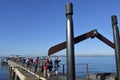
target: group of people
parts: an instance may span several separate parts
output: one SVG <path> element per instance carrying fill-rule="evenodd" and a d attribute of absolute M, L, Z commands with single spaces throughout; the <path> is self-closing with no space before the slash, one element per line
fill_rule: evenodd
<path fill-rule="evenodd" d="M 26 61 L 27 67 L 31 66 L 30 65 L 31 63 L 34 67 L 34 72 L 37 73 L 37 72 L 45 74 L 44 75 L 44 77 L 50 77 L 51 73 L 53 70 L 54 67 L 54 72 L 57 76 L 58 72 L 59 64 L 60 60 L 61 62 L 60 58 L 55 58 L 54 62 L 53 64 L 53 60 L 49 57 L 45 58 L 46 57 L 42 58 L 37 57 L 34 59 L 29 59 L 31 58 L 27 59 L 25 60 L 27 61 L 24 60 L 25 63 Z"/>

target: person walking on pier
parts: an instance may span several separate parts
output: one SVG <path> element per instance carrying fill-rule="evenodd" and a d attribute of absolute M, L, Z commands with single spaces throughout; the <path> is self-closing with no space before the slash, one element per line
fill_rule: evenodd
<path fill-rule="evenodd" d="M 58 72 L 58 67 L 60 67 L 59 64 L 60 60 L 61 61 L 59 58 L 55 58 L 54 65 L 55 70 L 54 71 L 57 76 Z"/>
<path fill-rule="evenodd" d="M 38 64 L 38 72 L 40 72 L 41 74 L 42 66 L 42 59 L 39 59 Z"/>
<path fill-rule="evenodd" d="M 29 68 L 30 63 L 30 59 L 28 57 L 26 60 L 27 68 Z"/>
<path fill-rule="evenodd" d="M 53 63 L 50 57 L 49 55 L 48 60 L 47 73 L 48 77 L 50 77 L 52 71 L 53 65 Z"/>
<path fill-rule="evenodd" d="M 49 71 L 52 71 L 53 65 L 53 63 L 50 57 L 48 57 L 48 63 L 49 63 L 48 67 Z"/>
<path fill-rule="evenodd" d="M 38 56 L 35 60 L 35 67 L 34 71 L 36 74 L 37 71 L 39 58 Z"/>
<path fill-rule="evenodd" d="M 22 66 L 25 66 L 25 63 L 26 59 L 24 57 L 22 60 Z"/>
<path fill-rule="evenodd" d="M 43 68 L 44 64 L 45 58 L 42 58 L 41 65 L 42 63 L 41 74 L 44 70 L 44 66 Z"/>
<path fill-rule="evenodd" d="M 44 77 L 47 77 L 47 69 L 48 63 L 48 59 L 45 59 L 44 63 L 43 64 L 44 73 Z"/>

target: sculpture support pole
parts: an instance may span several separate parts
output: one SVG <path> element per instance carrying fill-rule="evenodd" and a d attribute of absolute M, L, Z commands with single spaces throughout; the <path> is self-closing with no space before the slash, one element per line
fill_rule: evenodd
<path fill-rule="evenodd" d="M 117 24 L 118 24 L 117 20 L 117 16 L 113 15 L 115 16 L 110 17 L 112 18 L 112 22 L 113 34 L 115 47 L 115 54 L 116 62 L 117 76 L 118 80 L 120 80 L 120 43 L 119 30 Z"/>
<path fill-rule="evenodd" d="M 67 44 L 66 45 L 67 49 L 66 53 L 67 51 L 67 80 L 75 80 L 75 66 L 74 53 L 74 38 L 73 25 L 72 15 L 73 13 L 73 7 L 72 3 L 67 3 L 66 6 L 66 38 Z"/>

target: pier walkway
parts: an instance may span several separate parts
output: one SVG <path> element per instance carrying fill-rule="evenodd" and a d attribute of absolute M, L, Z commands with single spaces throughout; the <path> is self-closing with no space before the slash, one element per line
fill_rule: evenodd
<path fill-rule="evenodd" d="M 67 80 L 67 76 L 59 73 L 58 75 L 57 75 L 52 72 L 50 77 L 47 77 L 47 78 L 43 76 L 43 73 L 38 73 L 40 72 L 34 73 L 34 68 L 32 67 L 28 68 L 24 65 L 22 63 L 10 60 L 8 60 L 9 69 L 11 78 L 13 80 Z M 87 79 L 76 78 L 76 80 L 85 80 Z"/>

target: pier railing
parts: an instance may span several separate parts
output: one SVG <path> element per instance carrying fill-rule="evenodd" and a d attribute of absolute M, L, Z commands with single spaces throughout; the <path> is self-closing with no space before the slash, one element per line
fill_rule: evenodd
<path fill-rule="evenodd" d="M 77 64 L 76 63 L 75 68 L 76 77 L 87 78 L 88 78 L 89 75 L 88 64 Z M 64 64 L 60 64 L 59 71 L 61 73 L 64 75 L 68 74 L 67 73 L 67 71 L 66 66 L 68 65 Z"/>

